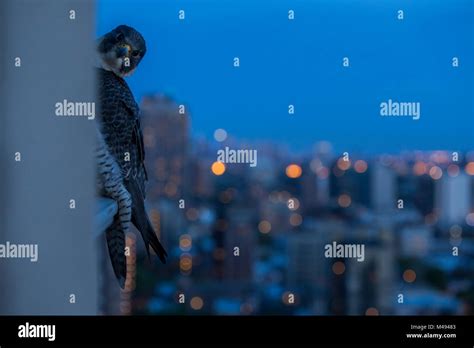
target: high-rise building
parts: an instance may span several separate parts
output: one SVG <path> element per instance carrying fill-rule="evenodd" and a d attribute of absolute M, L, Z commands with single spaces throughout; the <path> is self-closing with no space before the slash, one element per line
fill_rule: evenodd
<path fill-rule="evenodd" d="M 187 164 L 189 141 L 189 116 L 184 105 L 179 105 L 169 97 L 161 95 L 145 96 L 141 104 L 144 143 L 146 154 L 145 158 L 147 166 L 150 188 L 148 194 L 149 199 L 161 199 L 166 198 L 177 200 L 185 194 L 184 190 L 185 176 L 185 168 Z"/>
<path fill-rule="evenodd" d="M 316 181 L 316 197 L 315 199 L 318 206 L 325 206 L 329 203 L 330 197 L 330 176 L 321 178 L 319 177 L 315 179 Z"/>
<path fill-rule="evenodd" d="M 287 241 L 288 254 L 287 283 L 288 291 L 294 291 L 300 295 L 303 303 L 312 307 L 315 314 L 328 314 L 329 285 L 329 274 L 331 259 L 324 258 L 324 249 L 325 245 L 344 236 L 345 226 L 342 222 L 332 221 L 327 221 L 317 222 L 313 220 L 309 220 L 305 222 L 304 229 L 290 234 Z"/>
<path fill-rule="evenodd" d="M 188 167 L 189 135 L 189 115 L 184 105 L 179 105 L 169 97 L 159 94 L 145 97 L 141 101 L 142 124 L 145 152 L 145 158 L 148 175 L 147 192 L 147 205 L 151 221 L 160 240 L 169 252 L 178 244 L 180 234 L 187 233 L 183 229 L 186 210 L 190 205 L 186 189 L 188 181 L 186 177 L 189 173 Z M 144 252 L 143 243 L 138 243 L 139 254 Z"/>
<path fill-rule="evenodd" d="M 364 261 L 360 262 L 356 259 L 349 259 L 345 261 L 346 267 L 346 279 L 348 306 L 346 314 L 353 315 L 364 315 L 370 309 L 381 314 L 389 314 L 393 313 L 395 300 L 395 242 L 392 228 L 389 223 L 382 226 L 368 227 L 362 227 L 356 232 L 357 242 L 363 244 L 365 249 Z M 387 221 L 386 215 L 382 220 Z"/>
<path fill-rule="evenodd" d="M 437 181 L 435 189 L 435 204 L 437 212 L 439 215 L 439 221 L 444 224 L 463 223 L 470 210 L 472 204 L 471 200 L 472 182 L 469 176 L 464 174 L 460 174 L 455 177 L 444 175 L 441 179 Z"/>
<path fill-rule="evenodd" d="M 300 180 L 301 182 L 299 189 L 299 193 L 301 197 L 301 202 L 303 206 L 303 210 L 309 214 L 317 209 L 318 205 L 320 202 L 318 198 L 324 199 L 324 193 L 318 195 L 318 188 L 323 187 L 317 176 L 312 170 L 307 170 L 303 172 Z"/>
<path fill-rule="evenodd" d="M 380 163 L 376 162 L 371 166 L 370 173 L 370 188 L 371 208 L 375 211 L 380 212 L 392 210 L 396 207 L 396 196 L 397 192 L 396 185 L 396 176 L 393 169 Z"/>
<path fill-rule="evenodd" d="M 253 281 L 253 267 L 256 256 L 257 242 L 257 235 L 258 233 L 255 222 L 254 211 L 249 208 L 241 206 L 237 206 L 227 210 L 229 227 L 227 231 L 223 232 L 225 258 L 224 259 L 224 271 L 223 278 L 227 281 L 236 281 L 241 285 L 247 285 Z"/>

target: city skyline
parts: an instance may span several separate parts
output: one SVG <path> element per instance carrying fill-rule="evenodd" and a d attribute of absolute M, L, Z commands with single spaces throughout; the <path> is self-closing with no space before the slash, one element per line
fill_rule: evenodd
<path fill-rule="evenodd" d="M 170 251 L 170 261 L 166 267 L 143 266 L 144 249 L 138 249 L 138 278 L 132 302 L 133 314 L 328 315 L 363 315 L 468 314 L 472 312 L 472 281 L 461 278 L 474 266 L 472 260 L 474 223 L 473 200 L 474 159 L 472 154 L 440 152 L 411 153 L 373 158 L 354 157 L 347 161 L 337 154 L 319 153 L 297 158 L 292 151 L 284 154 L 274 147 L 264 148 L 258 165 L 253 168 L 247 165 L 226 164 L 223 171 L 215 171 L 216 149 L 227 143 L 222 133 L 215 134 L 216 139 L 197 141 L 190 137 L 188 114 L 179 114 L 178 105 L 166 96 L 148 96 L 142 103 L 145 144 L 150 155 L 147 159 L 150 177 L 150 197 L 148 202 L 153 222 Z M 339 255 L 328 258 L 324 251 L 327 245 L 354 245 L 363 245 L 363 257 L 358 259 Z"/>

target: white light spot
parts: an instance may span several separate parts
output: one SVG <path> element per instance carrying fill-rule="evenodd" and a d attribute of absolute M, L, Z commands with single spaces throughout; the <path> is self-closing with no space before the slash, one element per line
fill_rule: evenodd
<path fill-rule="evenodd" d="M 220 129 L 216 129 L 214 133 L 214 137 L 216 141 L 221 142 L 225 141 L 227 138 L 227 133 L 224 129 L 218 128 Z"/>

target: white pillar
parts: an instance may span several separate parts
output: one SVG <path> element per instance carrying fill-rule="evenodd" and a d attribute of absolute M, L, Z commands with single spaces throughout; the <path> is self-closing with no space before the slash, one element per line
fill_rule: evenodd
<path fill-rule="evenodd" d="M 94 147 L 93 123 L 84 117 L 64 118 L 55 116 L 55 103 L 63 100 L 93 102 L 95 97 L 94 71 L 90 66 L 90 57 L 93 51 L 95 10 L 93 1 L 69 0 L 56 1 L 2 0 L 0 4 L 1 47 L 0 62 L 0 103 L 1 107 L 0 148 L 1 177 L 0 186 L 2 204 L 0 208 L 0 243 L 38 244 L 38 261 L 0 258 L 0 314 L 58 314 L 97 314 L 98 286 L 98 267 L 96 246 L 92 232 L 94 205 L 94 182 L 95 164 L 91 157 Z M 14 162 L 14 152 L 21 152 L 21 162 Z M 15 57 L 21 58 L 21 67 L 15 67 Z M 75 10 L 75 20 L 70 20 L 70 10 Z M 75 209 L 70 209 L 70 199 L 75 199 Z M 75 304 L 70 303 L 70 294 L 75 296 Z"/>

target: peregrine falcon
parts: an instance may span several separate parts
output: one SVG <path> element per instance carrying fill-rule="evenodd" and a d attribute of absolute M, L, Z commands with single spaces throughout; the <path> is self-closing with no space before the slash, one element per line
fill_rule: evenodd
<path fill-rule="evenodd" d="M 102 135 L 109 153 L 118 165 L 121 177 L 121 183 L 131 199 L 131 222 L 141 233 L 148 255 L 150 245 L 162 262 L 165 263 L 167 254 L 157 237 L 146 212 L 144 203 L 145 197 L 145 184 L 148 178 L 144 162 L 145 155 L 142 132 L 140 124 L 139 108 L 129 87 L 124 78 L 134 72 L 146 52 L 146 44 L 141 34 L 132 27 L 121 25 L 99 39 L 97 47 L 100 66 L 98 70 L 98 91 L 100 110 L 98 118 Z M 120 185 L 115 188 L 122 196 L 116 195 L 110 198 L 116 199 L 119 205 L 119 210 L 112 224 L 106 231 L 107 244 L 114 272 L 122 288 L 124 287 L 126 278 L 125 235 L 127 228 L 127 196 Z"/>

